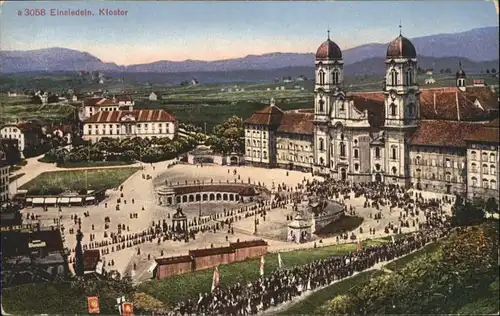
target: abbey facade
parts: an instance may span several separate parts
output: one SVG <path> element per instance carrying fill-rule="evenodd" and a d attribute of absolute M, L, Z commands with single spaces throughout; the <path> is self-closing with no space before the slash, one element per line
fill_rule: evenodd
<path fill-rule="evenodd" d="M 245 159 L 248 164 L 265 167 L 277 167 L 303 170 L 345 181 L 358 182 L 382 182 L 434 192 L 498 197 L 499 166 L 498 115 L 498 96 L 490 87 L 467 87 L 467 77 L 461 66 L 456 74 L 456 86 L 422 90 L 417 83 L 417 53 L 411 41 L 401 35 L 389 44 L 385 60 L 386 71 L 382 92 L 347 92 L 344 86 L 344 65 L 341 48 L 328 38 L 317 50 L 315 64 L 314 110 L 307 109 L 290 111 L 284 111 L 272 100 L 269 106 L 255 113 L 245 121 Z"/>

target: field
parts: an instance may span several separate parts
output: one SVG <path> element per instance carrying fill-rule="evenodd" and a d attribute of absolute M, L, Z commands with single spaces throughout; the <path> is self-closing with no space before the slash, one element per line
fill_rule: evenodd
<path fill-rule="evenodd" d="M 158 299 L 168 305 L 190 297 L 197 297 L 199 292 L 209 292 L 211 285 L 213 274 L 213 269 L 208 269 L 201 271 L 172 277 L 162 280 L 152 280 L 145 282 L 139 286 L 139 291 L 144 292 Z M 285 268 L 306 264 L 315 260 L 327 258 L 332 256 L 345 254 L 356 249 L 356 244 L 344 244 L 336 246 L 332 246 L 281 253 L 281 257 Z M 219 266 L 220 276 L 220 283 L 223 285 L 228 285 L 240 282 L 244 283 L 255 280 L 259 278 L 259 268 L 260 258 L 256 259 Z M 265 271 L 269 272 L 278 268 L 278 263 L 277 254 L 269 254 L 265 256 Z M 363 243 L 363 245 L 381 244 L 379 242 L 368 241 Z"/>
<path fill-rule="evenodd" d="M 111 168 L 99 169 L 60 171 L 48 172 L 41 173 L 40 175 L 21 186 L 19 189 L 24 190 L 42 192 L 40 191 L 56 188 L 64 190 L 78 190 L 86 187 L 87 182 L 87 189 L 94 190 L 116 188 L 128 178 L 141 168 L 134 167 L 125 167 L 123 168 Z"/>
<path fill-rule="evenodd" d="M 181 122 L 193 124 L 202 127 L 206 122 L 208 132 L 214 126 L 221 123 L 231 116 L 236 115 L 243 118 L 247 118 L 254 112 L 267 106 L 271 98 L 276 99 L 276 104 L 284 110 L 291 110 L 299 108 L 313 108 L 313 101 L 314 81 L 310 80 L 287 83 L 262 82 L 258 83 L 239 82 L 227 83 L 209 83 L 192 86 L 181 87 L 177 84 L 151 84 L 135 81 L 130 78 L 125 82 L 111 81 L 102 85 L 85 82 L 79 82 L 75 77 L 68 74 L 60 74 L 51 76 L 43 76 L 39 75 L 31 76 L 16 75 L 12 78 L 0 77 L 0 88 L 16 86 L 35 86 L 42 89 L 49 89 L 54 92 L 64 92 L 69 88 L 76 89 L 81 92 L 87 91 L 106 90 L 116 94 L 125 93 L 131 94 L 136 102 L 136 108 L 140 109 L 155 108 L 164 108 L 172 112 Z M 0 123 L 4 123 L 8 121 L 37 119 L 48 122 L 58 122 L 74 114 L 74 108 L 71 104 L 29 105 L 29 97 L 8 97 L 4 94 L 0 94 L 0 105 L 3 111 L 1 116 Z M 367 75 L 363 76 L 346 76 L 345 81 L 345 90 L 350 91 L 380 91 L 382 87 L 382 76 Z M 422 89 L 455 85 L 455 77 L 448 74 L 435 74 L 436 83 L 431 85 L 425 85 L 424 81 L 427 75 L 419 75 L 419 83 Z M 468 81 L 478 78 L 484 78 L 486 83 L 490 85 L 497 85 L 499 80 L 483 75 L 470 75 Z M 153 91 L 158 91 L 162 93 L 162 99 L 157 101 L 149 101 L 148 96 Z"/>

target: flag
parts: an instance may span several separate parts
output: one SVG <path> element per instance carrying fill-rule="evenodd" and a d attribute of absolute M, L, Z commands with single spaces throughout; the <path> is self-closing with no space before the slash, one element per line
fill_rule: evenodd
<path fill-rule="evenodd" d="M 360 251 L 361 249 L 361 243 L 360 238 L 358 235 L 357 244 L 357 251 Z"/>
<path fill-rule="evenodd" d="M 260 275 L 263 276 L 264 274 L 264 267 L 265 261 L 263 256 L 261 256 L 260 267 Z"/>
<path fill-rule="evenodd" d="M 278 255 L 278 265 L 280 269 L 282 268 L 283 264 L 280 254 L 279 252 Z"/>
<path fill-rule="evenodd" d="M 94 314 L 94 313 L 98 314 L 100 313 L 99 304 L 99 300 L 98 296 L 89 296 L 88 299 L 88 313 L 90 314 Z"/>
<path fill-rule="evenodd" d="M 201 304 L 200 303 L 203 299 L 203 297 L 201 293 L 199 293 L 199 299 L 197 303 L 197 304 Z"/>
<path fill-rule="evenodd" d="M 133 316 L 133 303 L 125 302 L 122 305 L 122 316 Z"/>
<path fill-rule="evenodd" d="M 220 278 L 218 267 L 215 267 L 213 277 L 212 286 L 211 290 L 214 291 L 214 289 L 218 286 L 219 282 L 219 278 Z"/>
<path fill-rule="evenodd" d="M 395 243 L 395 239 L 393 235 L 391 237 L 393 245 Z"/>
<path fill-rule="evenodd" d="M 310 277 L 309 277 L 307 285 L 307 290 L 309 290 L 310 292 L 311 288 L 311 281 Z"/>

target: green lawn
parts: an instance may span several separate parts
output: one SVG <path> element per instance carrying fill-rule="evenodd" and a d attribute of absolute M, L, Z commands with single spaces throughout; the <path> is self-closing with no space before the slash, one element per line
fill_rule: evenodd
<path fill-rule="evenodd" d="M 57 164 L 57 167 L 64 168 L 77 168 L 94 167 L 123 166 L 130 165 L 136 163 L 133 161 L 83 161 L 79 162 L 69 162 L 62 164 Z M 38 161 L 44 162 L 46 161 L 42 161 L 43 157 Z"/>
<path fill-rule="evenodd" d="M 39 192 L 39 194 L 44 194 L 43 191 L 49 191 L 54 188 L 65 190 L 78 190 L 84 188 L 87 182 L 87 189 L 91 190 L 108 189 L 117 187 L 133 174 L 141 169 L 137 167 L 124 167 L 122 168 L 113 168 L 99 169 L 79 170 L 63 171 L 45 172 L 21 186 L 19 189 L 34 192 Z"/>
<path fill-rule="evenodd" d="M 144 292 L 156 298 L 170 306 L 175 303 L 189 297 L 197 297 L 200 292 L 210 292 L 213 273 L 213 269 L 207 269 L 202 271 L 176 276 L 161 280 L 153 280 L 147 281 L 139 285 L 139 291 Z M 332 256 L 345 254 L 356 250 L 356 244 L 346 244 L 281 253 L 281 257 L 285 268 L 289 268 L 299 265 L 307 264 L 315 260 L 327 258 Z M 226 265 L 219 266 L 220 276 L 220 283 L 223 285 L 230 285 L 238 282 L 245 283 L 259 279 L 259 268 L 260 258 L 255 259 Z M 265 271 L 269 272 L 278 268 L 278 263 L 277 254 L 272 253 L 265 256 Z M 380 242 L 366 241 L 362 245 L 367 245 L 380 244 Z"/>
<path fill-rule="evenodd" d="M 418 258 L 434 255 L 441 245 L 438 243 L 432 243 L 427 245 L 423 248 L 416 251 L 406 256 L 392 262 L 386 265 L 385 268 L 392 271 L 400 270 L 410 263 L 412 261 Z"/>

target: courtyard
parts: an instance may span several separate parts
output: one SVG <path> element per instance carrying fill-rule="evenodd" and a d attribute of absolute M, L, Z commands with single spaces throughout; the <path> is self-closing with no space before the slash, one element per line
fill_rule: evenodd
<path fill-rule="evenodd" d="M 95 234 L 94 242 L 109 240 L 110 233 L 116 233 L 118 224 L 126 226 L 121 235 L 140 233 L 151 227 L 152 223 L 165 220 L 170 224 L 170 219 L 175 212 L 175 207 L 158 205 L 153 192 L 165 185 L 165 181 L 182 182 L 204 181 L 205 183 L 216 182 L 244 182 L 259 183 L 269 189 L 279 184 L 294 187 L 299 183 L 313 178 L 310 173 L 277 169 L 267 169 L 245 166 L 232 167 L 213 165 L 202 166 L 179 164 L 172 165 L 173 161 L 166 161 L 153 164 L 144 165 L 142 170 L 138 168 L 124 168 L 95 172 L 88 171 L 88 180 L 92 176 L 92 183 L 107 187 L 107 198 L 98 205 L 79 207 L 63 207 L 60 214 L 57 208 L 52 207 L 45 211 L 41 208 L 26 208 L 21 212 L 38 215 L 42 225 L 55 225 L 57 217 L 62 216 L 59 223 L 65 227 L 65 244 L 71 250 L 76 246 L 76 236 L 68 233 L 70 228 L 79 229 L 72 216 L 81 217 L 81 229 L 84 235 L 83 244 L 89 244 L 89 234 Z M 233 224 L 234 234 L 222 229 L 215 232 L 209 230 L 198 234 L 187 242 L 182 241 L 164 240 L 158 243 L 157 239 L 117 251 L 101 256 L 107 263 L 113 261 L 115 266 L 105 268 L 116 270 L 123 274 L 130 274 L 137 283 L 153 277 L 150 270 L 155 258 L 185 255 L 191 249 L 225 246 L 230 242 L 258 239 L 267 240 L 271 252 L 286 251 L 333 245 L 352 241 L 348 240 L 337 241 L 336 236 L 319 238 L 302 244 L 295 244 L 284 241 L 282 234 L 286 234 L 287 216 L 293 214 L 291 204 L 285 207 L 267 211 L 266 220 L 260 219 L 256 234 L 254 234 L 254 217 L 243 218 Z M 373 218 L 374 213 L 373 209 L 363 207 L 364 198 L 352 198 L 344 201 L 348 207 L 354 206 L 356 215 L 364 218 L 361 226 L 364 232 L 359 235 L 359 227 L 353 231 L 363 239 L 376 239 L 387 235 L 383 228 L 390 222 L 397 224 L 400 210 L 389 211 L 388 207 L 381 207 L 382 218 L 378 221 Z M 202 219 L 211 214 L 220 213 L 226 210 L 243 208 L 248 205 L 229 201 L 219 201 L 207 202 L 201 201 L 192 203 L 181 203 L 180 206 L 190 222 L 199 215 L 201 209 Z M 72 170 L 71 179 L 68 173 L 56 180 L 68 186 L 74 182 L 80 181 L 85 172 L 80 170 Z M 415 230 L 416 227 L 402 228 L 403 233 Z M 369 227 L 376 230 L 375 235 L 369 234 Z M 109 229 L 105 225 L 105 217 L 109 218 Z M 30 180 L 24 187 L 35 186 Z M 119 191 L 120 184 L 122 180 L 123 190 Z M 80 172 L 77 180 L 74 172 Z M 112 248 L 108 246 L 94 249 Z M 208 224 L 215 223 L 212 219 Z M 51 183 L 45 180 L 41 183 Z M 137 214 L 136 218 L 130 214 Z M 224 216 L 217 221 L 224 220 Z"/>

